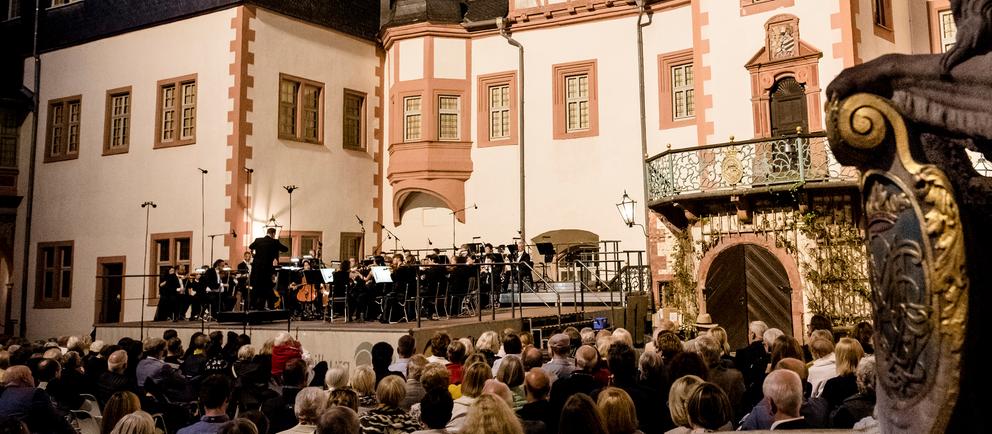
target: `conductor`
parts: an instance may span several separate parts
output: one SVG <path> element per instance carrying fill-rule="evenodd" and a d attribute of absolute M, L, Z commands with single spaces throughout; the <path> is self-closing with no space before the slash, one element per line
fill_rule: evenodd
<path fill-rule="evenodd" d="M 288 248 L 275 239 L 276 232 L 275 228 L 269 228 L 264 237 L 256 238 L 248 248 L 254 252 L 251 268 L 250 278 L 253 290 L 251 295 L 252 303 L 258 309 L 264 309 L 267 305 L 272 306 L 275 301 L 273 276 L 280 252 L 288 252 Z"/>

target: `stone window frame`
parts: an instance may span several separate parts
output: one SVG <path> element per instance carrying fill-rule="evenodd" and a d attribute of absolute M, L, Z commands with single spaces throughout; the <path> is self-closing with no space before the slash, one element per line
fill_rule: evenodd
<path fill-rule="evenodd" d="M 692 48 L 661 54 L 658 57 L 659 95 L 659 127 L 662 129 L 683 127 L 687 126 L 696 125 L 695 113 L 690 117 L 675 119 L 673 105 L 673 93 L 671 72 L 673 67 L 675 67 L 693 63 L 694 55 Z"/>
<path fill-rule="evenodd" d="M 196 114 L 199 89 L 197 73 L 161 80 L 156 83 L 156 113 L 153 149 L 168 148 L 196 144 L 197 122 L 198 117 Z M 182 86 L 190 83 L 194 85 L 195 93 L 193 98 L 192 107 L 194 111 L 193 122 L 193 134 L 186 139 L 182 139 L 182 112 L 183 108 L 181 91 Z M 163 116 L 165 111 L 163 97 L 163 91 L 169 87 L 175 87 L 175 105 L 170 109 L 174 111 L 175 130 L 173 139 L 166 141 L 162 140 L 163 130 Z"/>
<path fill-rule="evenodd" d="M 481 75 L 477 78 L 478 105 L 477 127 L 479 147 L 508 146 L 519 144 L 518 116 L 517 70 L 496 73 Z M 509 106 L 509 135 L 505 138 L 492 138 L 490 132 L 490 88 L 499 86 L 508 86 L 510 95 Z"/>
<path fill-rule="evenodd" d="M 81 145 L 82 105 L 82 99 L 81 95 L 75 95 L 70 97 L 48 100 L 48 106 L 45 148 L 43 163 L 48 163 L 69 160 L 78 159 L 79 155 L 79 149 Z M 63 130 L 59 141 L 61 146 L 59 154 L 52 152 L 53 139 L 53 129 L 59 127 Z M 69 130 L 72 125 L 76 125 L 76 131 L 77 139 L 75 151 L 70 152 L 68 149 L 69 143 Z M 79 107 L 79 119 L 75 122 L 70 122 L 69 117 L 70 106 L 77 103 Z M 59 125 L 55 125 L 53 113 L 56 107 L 61 108 L 63 115 L 63 120 Z"/>
<path fill-rule="evenodd" d="M 366 119 L 367 103 L 367 93 L 346 88 L 343 89 L 342 110 L 342 148 L 349 150 L 356 150 L 363 151 L 367 149 Z M 360 102 L 358 124 L 359 124 L 358 139 L 358 146 L 351 146 L 345 141 L 346 125 L 350 117 L 345 108 L 349 98 L 359 98 Z"/>
<path fill-rule="evenodd" d="M 444 92 L 437 95 L 434 101 L 437 111 L 436 113 L 437 141 L 461 141 L 463 132 L 460 125 L 462 118 L 461 111 L 463 108 L 461 95 Z M 445 115 L 455 115 L 455 135 L 452 137 L 442 137 L 442 117 Z M 441 99 L 444 98 L 454 99 L 455 103 L 454 109 L 442 109 Z"/>
<path fill-rule="evenodd" d="M 552 65 L 553 89 L 553 139 L 559 140 L 599 136 L 598 88 L 597 59 L 586 60 Z M 588 128 L 572 131 L 568 131 L 566 127 L 567 122 L 566 101 L 566 78 L 578 75 L 588 75 L 589 85 L 589 124 Z"/>
<path fill-rule="evenodd" d="M 291 82 L 297 84 L 294 109 L 295 115 L 292 134 L 287 134 L 281 130 L 282 118 L 282 110 L 277 111 L 277 134 L 279 139 L 319 145 L 323 145 L 324 127 L 324 115 L 325 87 L 324 83 L 280 72 L 277 90 L 277 100 L 281 106 L 281 94 L 283 82 Z M 304 105 L 304 97 L 308 88 L 317 88 L 318 98 L 316 110 L 317 125 L 316 137 L 309 137 L 304 134 L 304 116 L 307 109 Z"/>
<path fill-rule="evenodd" d="M 34 308 L 41 309 L 71 308 L 73 270 L 75 259 L 74 240 L 52 242 L 39 242 L 37 246 L 36 259 L 37 266 L 36 270 L 35 289 Z M 44 297 L 45 275 L 46 271 L 53 271 L 53 297 L 48 298 Z M 62 278 L 65 271 L 69 271 L 69 281 L 68 292 L 67 296 L 62 296 Z M 48 267 L 45 260 L 47 257 L 45 251 L 50 248 L 55 256 L 52 267 Z M 63 261 L 61 253 L 65 247 L 69 249 L 70 260 L 67 267 Z"/>
<path fill-rule="evenodd" d="M 130 138 L 132 130 L 131 116 L 133 107 L 133 94 L 131 85 L 114 89 L 111 89 L 106 92 L 106 98 L 103 151 L 104 156 L 129 153 Z M 122 96 L 127 96 L 127 101 L 124 114 L 119 116 L 124 121 L 123 145 L 116 148 L 112 147 L 113 134 L 114 108 L 114 99 Z"/>
<path fill-rule="evenodd" d="M 930 35 L 931 49 L 932 53 L 936 54 L 943 53 L 944 49 L 941 36 L 942 30 L 942 26 L 941 15 L 945 13 L 951 13 L 949 0 L 931 0 L 927 2 Z"/>
<path fill-rule="evenodd" d="M 871 4 L 873 31 L 875 35 L 892 43 L 896 43 L 894 35 L 895 27 L 893 16 L 892 4 L 891 0 L 871 0 Z M 881 13 L 879 10 L 881 6 Z"/>

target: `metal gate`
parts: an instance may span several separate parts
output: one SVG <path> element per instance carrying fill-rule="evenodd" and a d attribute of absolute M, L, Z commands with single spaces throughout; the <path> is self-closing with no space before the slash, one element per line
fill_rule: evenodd
<path fill-rule="evenodd" d="M 727 330 L 729 342 L 732 348 L 741 348 L 747 344 L 747 328 L 750 321 L 759 320 L 764 321 L 770 327 L 778 328 L 791 335 L 791 290 L 786 270 L 779 260 L 769 251 L 756 245 L 748 244 L 741 244 L 727 248 L 715 258 L 706 274 L 705 288 L 706 310 L 712 317 L 714 322 L 718 323 Z"/>

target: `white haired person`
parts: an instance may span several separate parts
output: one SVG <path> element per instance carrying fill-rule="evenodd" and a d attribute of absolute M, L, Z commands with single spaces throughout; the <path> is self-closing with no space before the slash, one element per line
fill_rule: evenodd
<path fill-rule="evenodd" d="M 774 421 L 771 426 L 770 430 L 797 430 L 810 429 L 800 412 L 803 401 L 803 390 L 802 381 L 799 375 L 789 369 L 780 369 L 771 372 L 764 381 L 762 390 L 769 403 L 771 411 L 774 415 Z"/>
<path fill-rule="evenodd" d="M 319 387 L 306 387 L 299 391 L 295 398 L 294 409 L 298 424 L 290 429 L 282 431 L 278 434 L 309 434 L 315 431 L 318 418 L 323 414 L 326 408 L 328 400 L 327 393 Z"/>

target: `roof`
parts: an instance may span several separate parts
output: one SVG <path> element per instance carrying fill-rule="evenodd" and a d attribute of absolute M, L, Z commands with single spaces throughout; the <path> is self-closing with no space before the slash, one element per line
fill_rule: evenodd
<path fill-rule="evenodd" d="M 466 22 L 475 22 L 492 20 L 498 17 L 506 16 L 508 12 L 508 0 L 395 0 L 392 5 L 388 20 L 384 23 L 382 27 L 391 27 L 426 22 L 437 24 L 454 24 Z"/>

